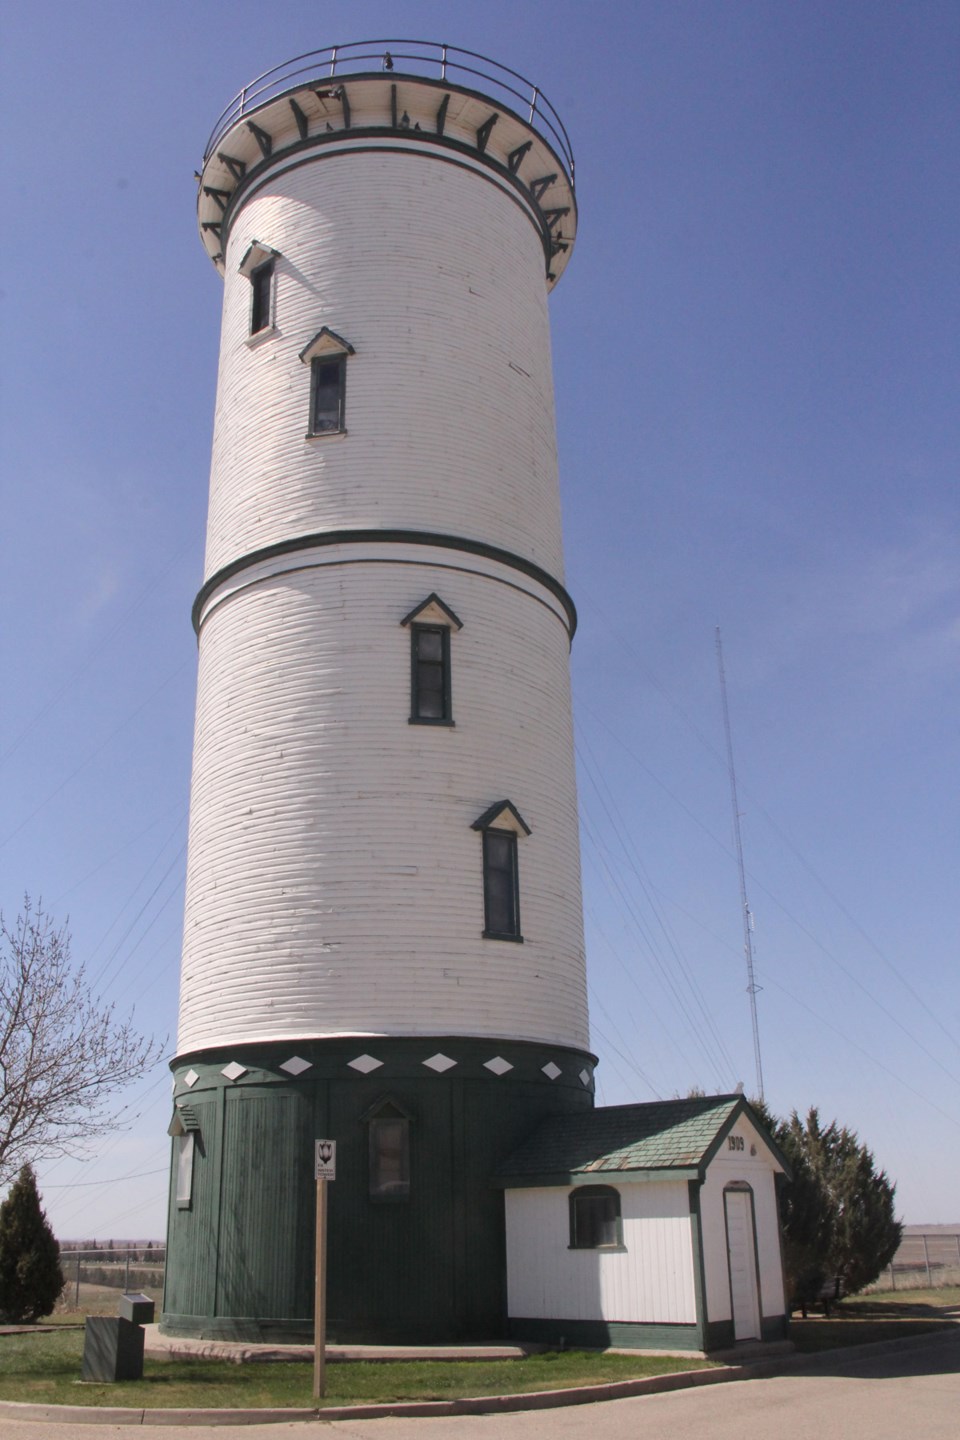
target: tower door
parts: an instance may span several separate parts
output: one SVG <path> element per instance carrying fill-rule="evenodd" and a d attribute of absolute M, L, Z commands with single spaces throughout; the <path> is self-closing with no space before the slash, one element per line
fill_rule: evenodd
<path fill-rule="evenodd" d="M 724 1194 L 732 1313 L 735 1342 L 761 1338 L 759 1294 L 754 1227 L 753 1198 L 750 1190 L 728 1189 Z"/>

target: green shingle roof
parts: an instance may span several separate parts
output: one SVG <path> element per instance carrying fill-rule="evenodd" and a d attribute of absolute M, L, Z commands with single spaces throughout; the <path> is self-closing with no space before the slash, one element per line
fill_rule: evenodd
<path fill-rule="evenodd" d="M 695 1169 L 703 1163 L 723 1130 L 741 1110 L 748 1110 L 742 1095 L 716 1096 L 600 1108 L 549 1118 L 498 1167 L 497 1176 L 501 1183 L 521 1182 L 526 1177 L 547 1177 L 629 1171 Z"/>

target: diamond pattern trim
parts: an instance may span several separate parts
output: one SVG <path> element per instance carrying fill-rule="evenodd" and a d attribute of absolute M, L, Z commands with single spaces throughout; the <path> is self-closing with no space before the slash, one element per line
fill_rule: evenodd
<path fill-rule="evenodd" d="M 183 1082 L 188 1088 L 192 1088 L 200 1077 L 196 1070 L 190 1069 L 183 1078 Z"/>
<path fill-rule="evenodd" d="M 440 1052 L 422 1062 L 424 1066 L 431 1069 L 437 1073 L 442 1073 L 455 1066 L 457 1062 L 449 1057 Z"/>
<path fill-rule="evenodd" d="M 220 1071 L 225 1077 L 232 1081 L 236 1081 L 241 1076 L 247 1072 L 247 1067 L 240 1065 L 237 1061 L 232 1061 Z"/>
<path fill-rule="evenodd" d="M 310 1068 L 312 1068 L 312 1062 L 307 1061 L 301 1057 L 295 1055 L 281 1064 L 279 1068 L 294 1077 L 298 1076 Z"/>
<path fill-rule="evenodd" d="M 579 1078 L 582 1084 L 586 1087 L 590 1085 L 592 1077 L 590 1072 L 585 1066 L 579 1073 Z"/>
<path fill-rule="evenodd" d="M 484 1063 L 485 1067 L 497 1076 L 501 1076 L 514 1068 L 512 1064 L 499 1055 Z"/>
<path fill-rule="evenodd" d="M 562 1074 L 561 1068 L 551 1061 L 542 1067 L 542 1071 L 550 1080 L 554 1080 Z"/>
<path fill-rule="evenodd" d="M 349 1067 L 363 1074 L 368 1074 L 382 1066 L 384 1062 L 368 1054 L 364 1054 L 348 1062 Z"/>

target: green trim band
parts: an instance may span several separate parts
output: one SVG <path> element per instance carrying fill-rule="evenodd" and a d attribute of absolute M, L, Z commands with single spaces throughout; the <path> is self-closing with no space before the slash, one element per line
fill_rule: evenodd
<path fill-rule="evenodd" d="M 579 1073 L 586 1065 L 593 1071 L 598 1057 L 579 1047 L 497 1038 L 440 1035 L 364 1037 L 251 1041 L 193 1049 L 177 1055 L 169 1063 L 177 1079 L 177 1094 L 183 1099 L 211 1088 L 232 1090 L 267 1084 L 300 1085 L 316 1081 L 361 1081 L 373 1077 L 388 1084 L 399 1078 L 480 1080 L 494 1086 L 520 1081 L 555 1089 L 573 1088 L 579 1093 L 592 1094 L 592 1085 L 584 1086 Z M 438 1072 L 423 1062 L 440 1052 L 457 1063 Z M 223 1075 L 223 1069 L 231 1061 L 245 1068 L 235 1081 Z M 495 1058 L 504 1059 L 511 1068 L 499 1074 L 487 1068 L 487 1062 Z M 350 1062 L 371 1055 L 380 1064 L 355 1068 Z M 544 1064 L 558 1063 L 561 1071 L 553 1080 L 543 1071 Z M 308 1064 L 291 1072 L 282 1067 L 294 1057 Z M 184 1083 L 184 1076 L 193 1070 L 197 1078 L 190 1087 Z"/>
<path fill-rule="evenodd" d="M 651 1323 L 569 1319 L 550 1319 L 511 1317 L 508 1322 L 510 1337 L 521 1341 L 588 1348 L 671 1349 L 696 1351 L 700 1350 L 700 1334 L 697 1324 Z"/>
<path fill-rule="evenodd" d="M 208 600 L 221 584 L 247 569 L 275 558 L 305 550 L 334 545 L 382 543 L 386 545 L 411 544 L 465 552 L 501 563 L 534 579 L 558 599 L 567 616 L 567 627 L 571 641 L 578 625 L 575 604 L 563 585 L 538 565 L 514 553 L 487 543 L 435 532 L 401 529 L 382 529 L 367 528 L 317 532 L 281 541 L 248 553 L 218 570 L 203 584 L 193 604 L 191 615 L 194 630 L 199 634 L 201 613 Z"/>

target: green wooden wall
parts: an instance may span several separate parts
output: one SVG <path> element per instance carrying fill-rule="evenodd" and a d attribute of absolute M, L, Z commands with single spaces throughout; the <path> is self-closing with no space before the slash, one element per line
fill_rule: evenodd
<path fill-rule="evenodd" d="M 506 1288 L 503 1195 L 489 1183 L 494 1169 L 545 1115 L 593 1106 L 592 1056 L 555 1047 L 443 1037 L 358 1041 L 354 1040 L 254 1045 L 181 1057 L 174 1064 L 177 1098 L 187 1100 L 200 1123 L 190 1208 L 178 1208 L 172 1171 L 163 1329 L 168 1332 L 254 1339 L 312 1337 L 314 1200 L 313 1139 L 337 1140 L 337 1179 L 329 1185 L 328 1340 L 339 1341 L 437 1340 L 495 1338 L 506 1332 Z M 369 1196 L 366 1111 L 388 1097 L 410 1115 L 411 1179 L 409 1199 L 376 1199 Z M 346 1063 L 366 1049 L 385 1063 L 369 1076 L 354 1073 Z M 456 1067 L 438 1076 L 421 1063 L 439 1050 L 458 1061 Z M 311 1070 L 292 1080 L 279 1067 L 294 1053 L 311 1063 Z M 514 1069 L 498 1077 L 483 1066 L 495 1054 L 510 1062 Z M 220 1073 L 230 1060 L 248 1068 L 234 1083 Z M 552 1060 L 564 1073 L 551 1082 L 540 1068 Z M 191 1070 L 200 1078 L 189 1088 L 184 1081 Z"/>

